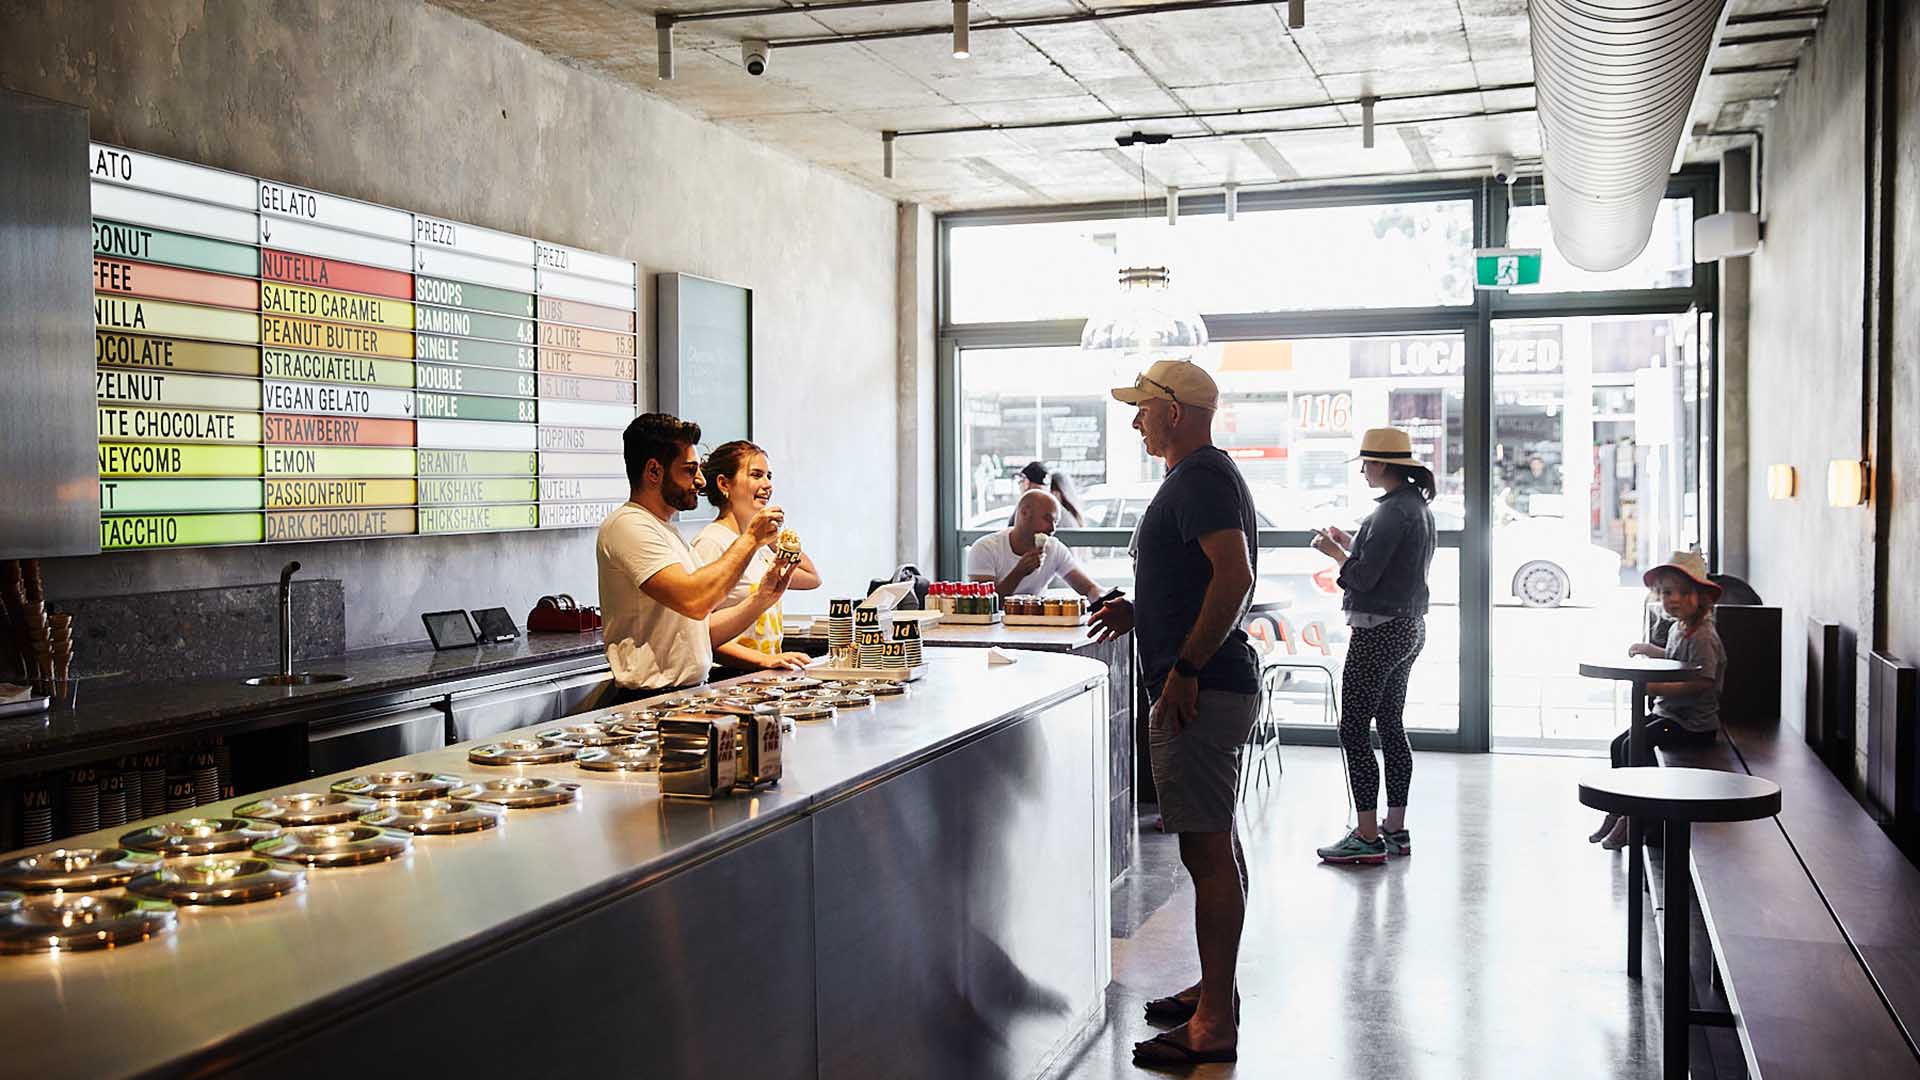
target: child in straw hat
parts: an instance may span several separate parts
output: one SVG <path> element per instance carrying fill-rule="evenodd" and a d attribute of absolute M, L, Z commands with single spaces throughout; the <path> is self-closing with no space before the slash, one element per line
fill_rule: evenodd
<path fill-rule="evenodd" d="M 1648 570 L 1642 579 L 1673 623 L 1664 648 L 1640 642 L 1629 647 L 1629 656 L 1663 658 L 1697 666 L 1700 672 L 1684 680 L 1647 684 L 1654 703 L 1646 722 L 1646 742 L 1652 747 L 1713 740 L 1719 730 L 1719 699 L 1725 681 L 1726 653 L 1713 619 L 1713 610 L 1722 588 L 1708 577 L 1705 561 L 1698 552 L 1675 552 L 1668 562 Z M 1588 839 L 1612 851 L 1626 844 L 1629 822 L 1611 813 Z M 1629 732 L 1622 732 L 1611 744 L 1612 764 L 1616 768 L 1628 765 Z"/>

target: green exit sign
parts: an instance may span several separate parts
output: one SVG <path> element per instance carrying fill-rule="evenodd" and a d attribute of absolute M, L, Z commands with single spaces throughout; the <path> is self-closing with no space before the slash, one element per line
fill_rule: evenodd
<path fill-rule="evenodd" d="M 1539 284 L 1541 268 L 1541 249 L 1533 248 L 1475 249 L 1476 273 L 1476 289 L 1501 289 Z"/>

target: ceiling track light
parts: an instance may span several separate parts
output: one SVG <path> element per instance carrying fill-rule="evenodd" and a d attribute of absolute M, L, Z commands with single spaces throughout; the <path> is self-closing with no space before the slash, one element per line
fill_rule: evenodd
<path fill-rule="evenodd" d="M 663 80 L 672 80 L 675 76 L 675 72 L 672 35 L 674 22 L 670 15 L 655 15 L 658 64 L 658 77 Z"/>
<path fill-rule="evenodd" d="M 1375 145 L 1375 106 L 1378 98 L 1371 96 L 1361 98 L 1362 122 L 1362 141 L 1364 149 L 1373 149 Z"/>
<path fill-rule="evenodd" d="M 1305 27 L 1305 0 L 1288 0 L 1287 24 L 1290 30 L 1297 30 Z"/>
<path fill-rule="evenodd" d="M 1224 211 L 1225 219 L 1229 222 L 1235 221 L 1237 217 L 1238 201 L 1238 184 L 1233 183 L 1223 185 L 1224 199 Z"/>
<path fill-rule="evenodd" d="M 894 178 L 894 146 L 897 133 L 891 130 L 881 131 L 883 147 L 883 177 L 890 180 Z"/>
<path fill-rule="evenodd" d="M 953 0 L 953 26 L 952 37 L 953 43 L 952 54 L 955 59 L 968 59 L 970 55 L 969 32 L 969 0 Z"/>
<path fill-rule="evenodd" d="M 1169 184 L 1166 188 L 1166 212 L 1167 224 L 1171 227 L 1177 225 L 1179 217 L 1179 187 Z"/>

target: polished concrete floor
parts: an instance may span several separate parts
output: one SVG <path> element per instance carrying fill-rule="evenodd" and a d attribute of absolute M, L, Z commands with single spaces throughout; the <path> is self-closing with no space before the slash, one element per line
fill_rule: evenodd
<path fill-rule="evenodd" d="M 1656 937 L 1648 930 L 1647 977 L 1637 985 L 1624 975 L 1625 861 L 1585 841 L 1598 816 L 1577 804 L 1576 779 L 1605 760 L 1517 755 L 1418 754 L 1410 818 L 1416 855 L 1383 867 L 1335 868 L 1319 864 L 1312 850 L 1341 836 L 1347 798 L 1336 749 L 1286 747 L 1284 776 L 1243 803 L 1243 834 L 1252 881 L 1239 973 L 1244 1006 L 1239 1063 L 1193 1069 L 1198 1077 L 1533 1079 L 1658 1076 L 1660 987 Z M 1050 1075 L 1074 1080 L 1144 1075 L 1131 1061 L 1131 1044 L 1158 1031 L 1141 1017 L 1142 1001 L 1186 986 L 1199 971 L 1191 944 L 1192 897 L 1172 841 L 1147 824 L 1142 830 L 1139 863 L 1114 892 L 1113 973 L 1106 1026 Z"/>

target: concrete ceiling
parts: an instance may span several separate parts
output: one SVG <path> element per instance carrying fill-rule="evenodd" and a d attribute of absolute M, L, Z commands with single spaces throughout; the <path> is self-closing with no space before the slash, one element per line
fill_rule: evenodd
<path fill-rule="evenodd" d="M 1306 28 L 1288 31 L 1285 3 L 1160 13 L 1044 27 L 972 30 L 971 59 L 954 60 L 946 35 L 797 46 L 779 41 L 938 25 L 951 18 L 947 3 L 930 2 L 678 24 L 674 31 L 676 78 L 657 78 L 655 15 L 773 6 L 776 0 L 433 0 L 550 55 L 653 93 L 747 136 L 838 171 L 892 197 L 944 210 L 1079 203 L 1140 197 L 1141 151 L 1116 148 L 1113 136 L 1135 129 L 1173 134 L 1173 142 L 1144 151 L 1148 185 L 1200 192 L 1233 182 L 1250 188 L 1483 173 L 1494 153 L 1535 161 L 1541 152 L 1531 89 L 1486 90 L 1533 79 L 1526 0 L 1308 0 Z M 1710 76 L 1695 105 L 1695 130 L 1759 127 L 1808 37 L 1789 37 L 1716 49 L 1712 66 L 1734 73 Z M 1151 3 L 1141 0 L 972 0 L 972 21 L 1063 15 Z M 1734 19 L 1824 7 L 1824 0 L 1731 0 Z M 892 180 L 883 176 L 881 131 L 918 131 L 1008 124 L 1000 130 L 900 136 Z M 1817 18 L 1728 26 L 1726 39 L 1816 30 Z M 740 41 L 747 37 L 776 41 L 767 74 L 751 78 L 741 64 Z M 1376 146 L 1363 149 L 1355 98 L 1378 95 Z M 1700 139 L 1688 150 L 1691 158 L 1717 157 L 1720 139 Z M 1278 108 L 1291 111 L 1201 119 L 1184 114 Z M 1393 95 L 1468 92 L 1396 102 Z M 1015 126 L 1067 120 L 1094 123 L 1047 127 Z M 1180 118 L 1134 122 L 1148 113 Z"/>

